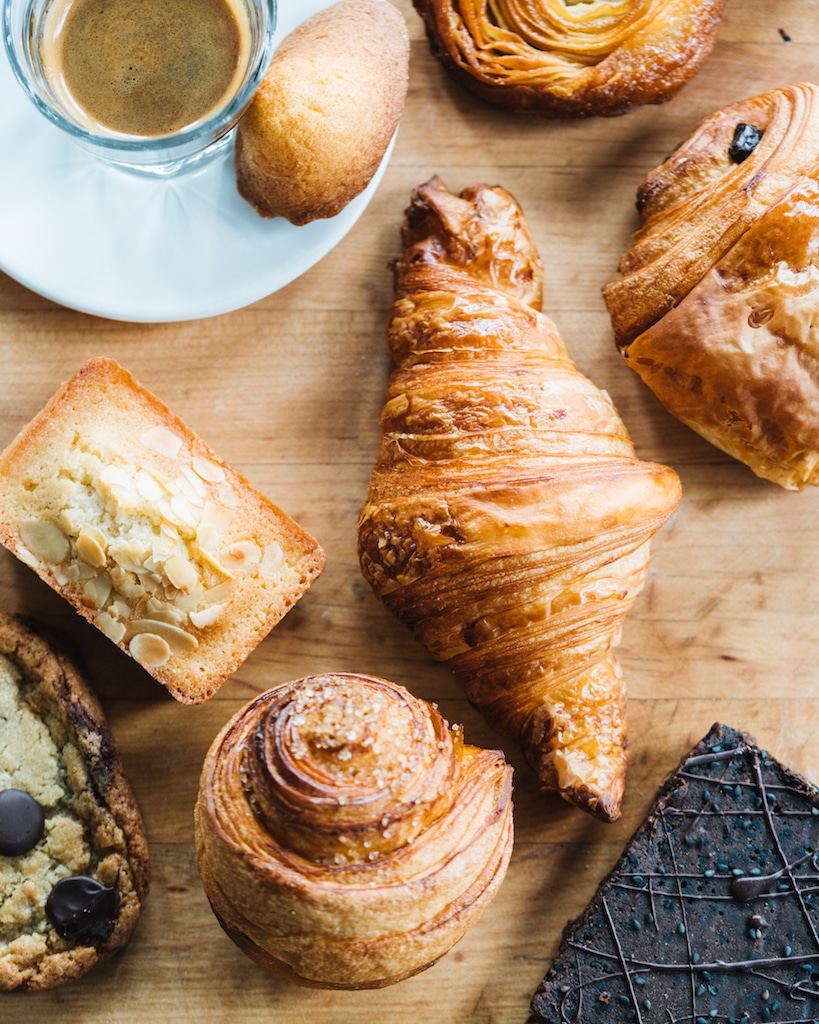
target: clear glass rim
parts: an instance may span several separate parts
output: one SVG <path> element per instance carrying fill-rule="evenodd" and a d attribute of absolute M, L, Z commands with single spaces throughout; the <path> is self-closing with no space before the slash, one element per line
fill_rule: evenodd
<path fill-rule="evenodd" d="M 133 136 L 111 132 L 97 132 L 78 124 L 62 112 L 56 102 L 51 100 L 49 90 L 41 85 L 34 69 L 26 68 L 18 53 L 18 43 L 23 51 L 22 39 L 17 40 L 13 20 L 13 8 L 21 3 L 28 9 L 34 5 L 30 0 L 2 0 L 2 33 L 5 52 L 14 76 L 29 98 L 44 116 L 79 142 L 103 151 L 149 155 L 153 153 L 160 155 L 184 148 L 199 139 L 216 139 L 232 126 L 252 97 L 267 69 L 272 54 L 276 27 L 276 0 L 258 0 L 266 18 L 266 23 L 260 26 L 251 8 L 253 44 L 248 73 L 233 98 L 215 113 L 171 134 L 159 136 Z"/>

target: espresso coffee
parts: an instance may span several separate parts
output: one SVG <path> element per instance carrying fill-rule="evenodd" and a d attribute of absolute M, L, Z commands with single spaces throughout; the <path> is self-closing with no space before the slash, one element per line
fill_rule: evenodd
<path fill-rule="evenodd" d="M 199 121 L 222 107 L 238 90 L 249 59 L 250 30 L 243 0 L 53 0 L 45 20 L 40 51 L 46 78 L 62 102 L 86 126 L 129 135 L 155 137 L 169 134 Z"/>

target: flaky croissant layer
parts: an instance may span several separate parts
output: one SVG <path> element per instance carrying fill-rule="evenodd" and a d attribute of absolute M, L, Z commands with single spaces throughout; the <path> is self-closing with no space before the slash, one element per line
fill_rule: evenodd
<path fill-rule="evenodd" d="M 304 984 L 332 989 L 382 987 L 419 972 L 442 956 L 478 918 L 504 878 L 512 847 L 511 771 L 500 753 L 465 745 L 459 726 L 451 729 L 435 708 L 393 683 L 371 676 L 336 674 L 299 679 L 264 693 L 238 712 L 215 740 L 205 762 L 196 810 L 197 860 L 204 887 L 219 922 L 241 949 L 262 967 Z"/>
<path fill-rule="evenodd" d="M 395 265 L 397 294 L 387 334 L 396 363 L 381 420 L 382 446 L 359 522 L 359 554 L 364 575 L 387 605 L 437 658 L 453 666 L 472 701 L 498 729 L 517 741 L 544 783 L 604 819 L 617 818 L 625 773 L 625 692 L 613 651 L 623 619 L 645 579 L 651 537 L 672 512 L 680 499 L 679 480 L 670 468 L 637 460 L 627 432 L 608 397 L 577 371 L 553 323 L 538 311 L 542 286 L 542 266 L 518 205 L 504 189 L 476 186 L 455 197 L 436 178 L 415 191 L 404 229 L 405 252 Z"/>
<path fill-rule="evenodd" d="M 792 490 L 819 483 L 819 337 L 815 328 L 819 275 L 819 86 L 803 84 L 781 89 L 725 107 L 706 118 L 638 188 L 638 206 L 645 223 L 619 265 L 623 276 L 603 289 L 618 346 L 625 359 L 674 416 L 760 475 Z"/>

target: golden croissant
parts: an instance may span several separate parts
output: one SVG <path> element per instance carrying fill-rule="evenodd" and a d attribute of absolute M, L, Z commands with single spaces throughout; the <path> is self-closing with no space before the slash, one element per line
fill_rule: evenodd
<path fill-rule="evenodd" d="M 436 658 L 449 664 L 465 685 L 468 697 L 502 733 L 517 740 L 544 784 L 607 821 L 618 817 L 625 772 L 625 690 L 613 651 L 625 615 L 646 578 L 650 538 L 672 513 L 680 498 L 679 480 L 670 468 L 636 459 L 631 441 L 608 396 L 577 371 L 553 323 L 539 312 L 543 268 L 519 207 L 504 189 L 475 185 L 456 197 L 436 178 L 414 191 L 403 232 L 405 252 L 395 265 L 397 295 L 387 333 L 396 364 L 382 416 L 383 440 L 358 526 L 361 568 L 376 592 Z"/>
<path fill-rule="evenodd" d="M 814 326 L 819 290 L 819 89 L 810 83 L 776 90 L 726 107 L 706 118 L 663 164 L 648 175 L 639 188 L 637 205 L 645 223 L 620 264 L 622 278 L 603 289 L 622 356 L 674 416 L 761 476 L 792 490 L 819 483 L 819 340 Z"/>
<path fill-rule="evenodd" d="M 252 960 L 279 975 L 310 986 L 340 989 L 381 988 L 414 974 L 435 962 L 473 925 L 504 879 L 512 847 L 511 770 L 500 753 L 464 744 L 461 727 L 450 728 L 434 707 L 391 682 L 367 675 L 333 674 L 297 680 L 267 691 L 239 711 L 216 738 L 205 760 L 195 818 L 197 861 L 206 894 L 223 929 Z"/>
<path fill-rule="evenodd" d="M 626 3 L 573 0 L 413 0 L 424 22 L 432 50 L 449 72 L 468 89 L 487 100 L 515 110 L 557 116 L 619 115 L 634 105 L 667 101 L 694 76 L 713 48 L 726 0 L 632 0 Z"/>

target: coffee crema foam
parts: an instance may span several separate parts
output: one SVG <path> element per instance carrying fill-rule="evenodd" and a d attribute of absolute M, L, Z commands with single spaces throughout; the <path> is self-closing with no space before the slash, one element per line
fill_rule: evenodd
<path fill-rule="evenodd" d="M 137 0 L 54 0 L 45 13 L 39 52 L 48 83 L 70 116 L 87 129 L 133 136 L 161 137 L 200 122 L 226 105 L 240 88 L 250 60 L 251 33 L 247 10 L 240 0 Z"/>

